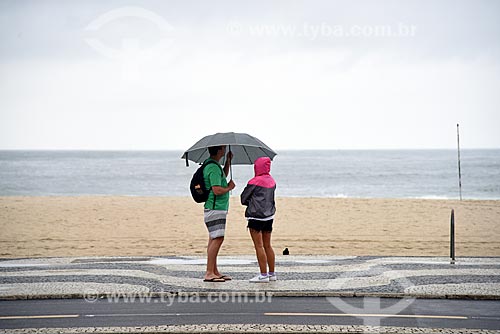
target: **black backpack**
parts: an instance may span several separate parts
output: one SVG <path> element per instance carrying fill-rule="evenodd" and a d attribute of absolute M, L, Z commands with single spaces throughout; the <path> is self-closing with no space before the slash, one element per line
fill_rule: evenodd
<path fill-rule="evenodd" d="M 197 169 L 192 178 L 190 184 L 190 188 L 191 194 L 195 202 L 200 203 L 206 202 L 209 196 L 210 190 L 206 188 L 203 172 L 205 167 L 209 164 L 213 163 L 219 165 L 213 160 L 209 160 L 204 163 Z"/>

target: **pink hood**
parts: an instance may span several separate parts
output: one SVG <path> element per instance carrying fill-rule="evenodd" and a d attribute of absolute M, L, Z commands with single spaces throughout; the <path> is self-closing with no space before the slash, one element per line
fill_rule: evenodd
<path fill-rule="evenodd" d="M 255 176 L 259 176 L 263 175 L 271 173 L 270 172 L 271 166 L 271 162 L 270 158 L 266 157 L 261 157 L 257 159 L 256 159 L 254 163 L 254 168 Z"/>
<path fill-rule="evenodd" d="M 254 167 L 255 177 L 250 180 L 247 184 L 259 186 L 267 188 L 273 188 L 276 184 L 274 180 L 270 174 L 271 164 L 271 159 L 268 157 L 261 157 L 256 159 L 254 163 Z"/>

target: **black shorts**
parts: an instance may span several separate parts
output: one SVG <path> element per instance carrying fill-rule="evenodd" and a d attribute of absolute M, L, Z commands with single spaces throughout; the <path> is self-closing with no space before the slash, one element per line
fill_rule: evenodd
<path fill-rule="evenodd" d="M 247 228 L 248 228 L 261 232 L 272 232 L 273 219 L 265 221 L 256 220 L 252 219 L 249 219 L 248 222 Z"/>

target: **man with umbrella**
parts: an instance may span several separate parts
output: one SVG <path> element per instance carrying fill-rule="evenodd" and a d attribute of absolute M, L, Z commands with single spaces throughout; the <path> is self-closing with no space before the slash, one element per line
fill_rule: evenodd
<path fill-rule="evenodd" d="M 210 163 L 205 166 L 203 173 L 206 189 L 210 189 L 209 197 L 204 206 L 204 221 L 209 233 L 209 238 L 207 250 L 207 269 L 205 274 L 204 281 L 211 282 L 223 282 L 226 280 L 231 280 L 231 277 L 222 274 L 218 271 L 217 264 L 217 257 L 224 239 L 226 220 L 229 203 L 229 192 L 236 187 L 232 179 L 228 184 L 226 177 L 230 168 L 232 157 L 232 152 L 228 153 L 224 167 L 223 169 L 218 162 L 225 156 L 226 150 L 226 146 L 213 146 L 208 148 L 210 156 L 205 163 L 209 160 L 212 160 L 216 163 Z"/>

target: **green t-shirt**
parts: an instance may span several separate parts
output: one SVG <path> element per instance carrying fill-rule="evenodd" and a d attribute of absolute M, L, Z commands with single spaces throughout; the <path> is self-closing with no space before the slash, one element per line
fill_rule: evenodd
<path fill-rule="evenodd" d="M 208 199 L 205 203 L 204 208 L 208 209 L 223 210 L 228 210 L 229 202 L 229 192 L 222 195 L 215 196 L 215 208 L 214 205 L 214 194 L 210 187 L 215 186 L 227 187 L 228 185 L 226 178 L 221 166 L 217 163 L 218 164 L 211 163 L 204 168 L 203 172 L 206 188 L 211 190 L 210 191 Z"/>

